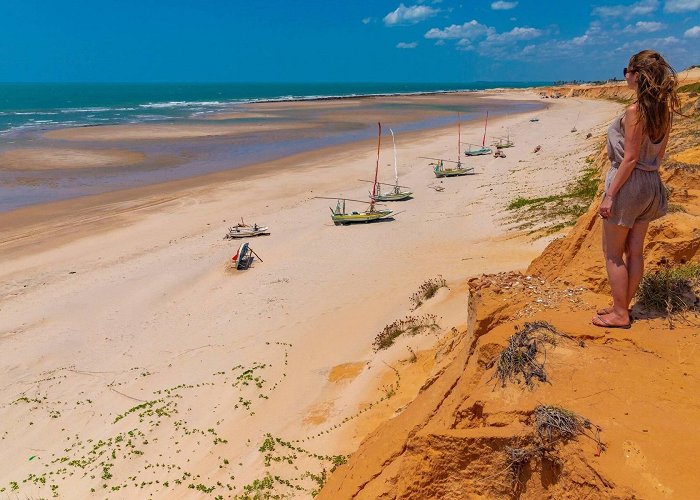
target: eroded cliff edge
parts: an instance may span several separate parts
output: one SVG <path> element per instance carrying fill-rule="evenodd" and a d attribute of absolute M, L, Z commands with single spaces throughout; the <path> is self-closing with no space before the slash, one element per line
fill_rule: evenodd
<path fill-rule="evenodd" d="M 700 363 L 696 355 L 700 346 L 698 319 L 694 312 L 670 318 L 637 308 L 632 330 L 605 330 L 589 325 L 596 307 L 607 305 L 605 275 L 600 254 L 600 228 L 595 201 L 566 236 L 551 243 L 524 274 L 507 273 L 470 279 L 471 324 L 456 337 L 449 363 L 425 384 L 416 398 L 405 410 L 370 434 L 347 462 L 332 474 L 318 498 L 692 498 L 699 484 L 692 465 L 700 439 L 694 428 L 700 420 Z M 700 261 L 700 112 L 697 108 L 698 96 L 684 92 L 683 118 L 677 119 L 663 171 L 673 212 L 651 225 L 645 251 L 648 270 Z M 516 329 L 522 330 L 535 321 L 544 321 L 566 335 L 545 349 L 546 381 L 534 380 L 531 387 L 513 381 L 503 384 L 495 377 L 495 361 Z M 514 474 L 511 450 L 522 448 L 532 435 L 535 407 L 551 404 L 587 418 L 600 432 L 604 452 L 594 440 L 583 436 L 558 442 L 547 452 L 523 462 Z M 619 86 L 566 90 L 575 96 L 624 99 Z M 593 164 L 603 173 L 608 165 L 602 146 Z"/>

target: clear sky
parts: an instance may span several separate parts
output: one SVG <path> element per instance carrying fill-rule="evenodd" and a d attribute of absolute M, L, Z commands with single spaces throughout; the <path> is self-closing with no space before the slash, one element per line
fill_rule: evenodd
<path fill-rule="evenodd" d="M 642 0 L 627 3 L 605 0 L 590 3 L 570 0 L 459 1 L 455 0 L 373 1 L 297 0 L 0 0 L 0 81 L 71 82 L 401 82 L 524 81 L 621 77 L 621 71 L 632 53 L 648 47 L 660 51 L 677 70 L 700 62 L 700 0 Z"/>

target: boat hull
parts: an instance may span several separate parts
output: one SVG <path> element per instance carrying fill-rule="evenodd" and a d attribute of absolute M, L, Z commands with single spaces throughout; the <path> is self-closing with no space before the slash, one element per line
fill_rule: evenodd
<path fill-rule="evenodd" d="M 467 156 L 471 156 L 488 155 L 492 153 L 492 152 L 491 148 L 487 148 L 486 147 L 482 148 L 473 150 L 465 150 L 464 154 Z"/>
<path fill-rule="evenodd" d="M 376 195 L 375 197 L 369 196 L 375 201 L 400 201 L 410 199 L 412 196 L 412 192 L 402 192 L 398 193 L 393 193 Z"/>
<path fill-rule="evenodd" d="M 242 228 L 235 227 L 229 229 L 229 233 L 225 237 L 225 239 L 238 239 L 242 238 L 259 236 L 264 235 L 269 235 L 269 227 L 259 227 L 256 229 L 246 227 Z"/>
<path fill-rule="evenodd" d="M 377 221 L 389 217 L 394 212 L 390 210 L 381 210 L 383 211 L 364 212 L 349 214 L 338 214 L 332 215 L 333 222 L 337 225 L 341 225 L 357 223 L 364 223 Z"/>
<path fill-rule="evenodd" d="M 468 169 L 450 169 L 434 170 L 435 175 L 437 178 L 450 177 L 469 175 L 473 175 L 475 173 L 473 167 Z"/>

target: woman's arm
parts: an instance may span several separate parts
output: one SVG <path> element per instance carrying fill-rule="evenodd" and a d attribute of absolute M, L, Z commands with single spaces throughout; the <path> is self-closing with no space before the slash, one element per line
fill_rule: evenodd
<path fill-rule="evenodd" d="M 639 116 L 637 105 L 633 104 L 626 109 L 624 120 L 624 157 L 618 168 L 617 172 L 607 191 L 599 209 L 599 214 L 604 218 L 608 218 L 615 197 L 621 188 L 630 176 L 638 161 L 640 152 L 643 133 L 643 128 Z"/>

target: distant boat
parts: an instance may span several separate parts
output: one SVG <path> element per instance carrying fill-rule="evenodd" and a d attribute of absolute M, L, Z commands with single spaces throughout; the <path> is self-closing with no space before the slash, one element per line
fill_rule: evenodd
<path fill-rule="evenodd" d="M 538 122 L 539 120 L 539 118 L 532 118 L 528 121 L 533 122 Z"/>
<path fill-rule="evenodd" d="M 472 175 L 475 173 L 473 167 L 463 167 L 460 159 L 461 139 L 461 123 L 458 112 L 458 124 L 457 161 L 447 160 L 440 158 L 421 157 L 427 159 L 434 160 L 434 163 L 430 163 L 431 166 L 434 166 L 433 171 L 437 178 L 461 176 L 468 175 Z M 457 164 L 455 167 L 445 167 L 445 162 Z"/>
<path fill-rule="evenodd" d="M 577 115 L 576 119 L 573 126 L 571 130 L 571 134 L 572 133 L 578 132 L 577 131 L 576 125 L 578 120 L 580 116 L 580 111 Z"/>
<path fill-rule="evenodd" d="M 494 146 L 498 149 L 509 148 L 514 146 L 514 142 L 510 139 L 509 132 L 508 135 L 504 137 L 500 137 L 496 138 L 494 142 L 491 144 Z"/>
<path fill-rule="evenodd" d="M 486 155 L 491 154 L 492 149 L 485 146 L 486 137 L 486 133 L 488 118 L 488 112 L 487 110 L 485 121 L 483 138 L 482 139 L 482 145 L 480 146 L 472 144 L 467 144 L 469 148 L 463 152 L 467 156 L 471 156 Z"/>
<path fill-rule="evenodd" d="M 378 175 L 379 159 L 379 155 L 381 135 L 381 124 L 379 122 L 378 127 L 379 132 L 378 137 L 378 149 L 376 166 L 375 171 L 375 181 L 369 181 L 363 180 L 363 182 L 373 182 L 373 189 L 369 196 L 372 201 L 400 201 L 410 199 L 413 193 L 409 191 L 403 191 L 400 189 L 411 189 L 407 187 L 399 185 L 398 171 L 396 151 L 394 136 L 393 130 L 391 128 L 394 156 L 395 184 L 382 183 L 377 181 Z M 381 192 L 381 186 L 392 186 L 393 189 L 384 193 Z"/>
<path fill-rule="evenodd" d="M 437 178 L 461 176 L 466 175 L 472 175 L 475 173 L 473 167 L 463 167 L 460 162 L 455 162 L 451 160 L 435 159 L 436 163 L 430 165 L 434 165 L 434 173 Z M 444 165 L 445 162 L 456 163 L 456 166 L 451 168 L 446 168 Z"/>

